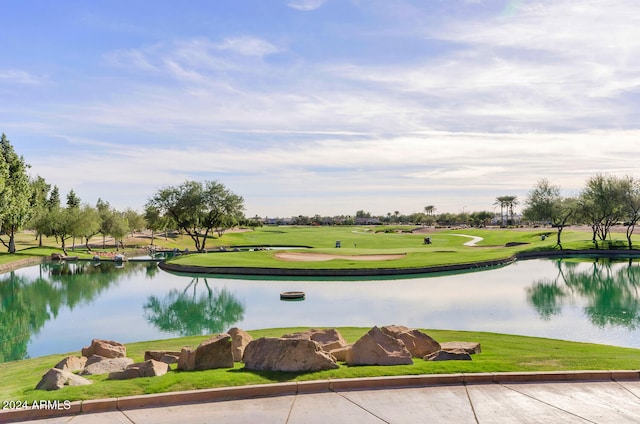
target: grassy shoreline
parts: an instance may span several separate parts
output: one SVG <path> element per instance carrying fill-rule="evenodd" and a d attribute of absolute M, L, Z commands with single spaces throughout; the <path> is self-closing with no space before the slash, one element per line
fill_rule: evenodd
<path fill-rule="evenodd" d="M 413 365 L 399 366 L 360 366 L 350 367 L 343 364 L 337 370 L 307 373 L 257 372 L 244 370 L 242 364 L 237 363 L 234 368 L 191 372 L 172 371 L 164 376 L 120 381 L 106 380 L 106 375 L 89 377 L 95 382 L 92 386 L 68 387 L 54 392 L 36 391 L 34 387 L 45 372 L 68 354 L 51 355 L 0 364 L 0 370 L 4 383 L 0 389 L 0 399 L 11 400 L 85 400 L 221 387 L 328 379 L 433 374 L 590 370 L 637 370 L 640 350 L 636 349 L 532 337 L 481 332 L 424 329 L 423 331 L 439 341 L 476 341 L 481 343 L 482 353 L 473 356 L 473 361 L 430 362 L 415 358 Z M 187 337 L 126 344 L 128 354 L 135 362 L 143 360 L 145 350 L 178 350 L 185 345 L 196 346 L 209 336 L 192 336 Z M 248 332 L 255 338 L 268 336 L 273 337 L 306 329 L 298 327 L 255 330 Z M 354 342 L 369 329 L 358 327 L 340 327 L 340 331 L 348 342 Z M 79 351 L 70 354 L 79 355 Z"/>

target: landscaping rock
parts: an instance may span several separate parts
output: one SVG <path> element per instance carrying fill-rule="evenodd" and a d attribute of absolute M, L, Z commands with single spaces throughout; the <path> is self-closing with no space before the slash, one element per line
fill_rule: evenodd
<path fill-rule="evenodd" d="M 42 378 L 35 388 L 37 390 L 46 390 L 48 391 L 61 389 L 65 386 L 79 386 L 92 384 L 91 381 L 70 372 L 59 370 L 61 369 L 53 368 L 44 374 Z"/>
<path fill-rule="evenodd" d="M 192 348 L 188 347 L 183 347 L 180 354 L 178 361 L 177 369 L 185 371 L 191 371 L 195 370 L 195 352 Z"/>
<path fill-rule="evenodd" d="M 88 358 L 84 369 L 79 373 L 82 375 L 94 375 L 122 371 L 129 365 L 133 363 L 133 360 L 129 358 L 106 358 L 96 355 L 94 355 Z"/>
<path fill-rule="evenodd" d="M 481 348 L 480 343 L 476 342 L 469 342 L 454 341 L 450 342 L 445 342 L 441 343 L 442 350 L 462 350 L 470 354 L 474 354 L 481 353 Z"/>
<path fill-rule="evenodd" d="M 225 332 L 203 342 L 197 347 L 195 354 L 195 370 L 202 370 L 220 368 L 233 368 L 234 364 L 231 346 L 231 337 Z"/>
<path fill-rule="evenodd" d="M 335 361 L 345 362 L 349 351 L 352 349 L 352 345 L 347 345 L 349 346 L 346 346 L 330 350 L 329 353 L 337 360 Z"/>
<path fill-rule="evenodd" d="M 243 359 L 246 369 L 251 370 L 297 372 L 309 372 L 339 368 L 334 357 L 323 351 L 318 343 L 311 340 L 279 338 L 260 338 L 249 343 L 245 349 Z"/>
<path fill-rule="evenodd" d="M 346 342 L 337 329 L 312 329 L 306 331 L 284 335 L 282 338 L 309 340 L 315 341 L 319 343 L 324 351 L 329 352 L 332 350 L 347 346 Z"/>
<path fill-rule="evenodd" d="M 110 373 L 108 379 L 113 380 L 120 380 L 144 377 L 152 377 L 164 375 L 169 371 L 169 364 L 151 359 L 150 359 L 143 362 L 131 364 L 123 371 Z"/>
<path fill-rule="evenodd" d="M 231 338 L 231 346 L 233 358 L 234 362 L 241 362 L 245 348 L 253 339 L 253 337 L 243 330 L 239 328 L 235 327 L 230 329 L 227 333 Z"/>
<path fill-rule="evenodd" d="M 82 349 L 82 356 L 89 358 L 94 355 L 98 355 L 107 358 L 122 358 L 126 357 L 126 348 L 123 344 L 113 341 L 97 339 L 93 339 L 90 346 Z"/>
<path fill-rule="evenodd" d="M 144 357 L 145 361 L 149 360 L 153 360 L 169 364 L 177 363 L 179 359 L 180 352 L 172 351 L 146 351 Z"/>
<path fill-rule="evenodd" d="M 203 370 L 221 368 L 233 368 L 234 364 L 233 355 L 231 347 L 231 337 L 226 333 L 222 333 L 211 338 L 201 343 L 194 352 L 191 348 L 182 348 L 178 362 L 178 369 L 187 371 L 198 370 Z"/>
<path fill-rule="evenodd" d="M 55 369 L 59 369 L 63 371 L 72 372 L 81 371 L 85 367 L 87 359 L 86 357 L 81 357 L 69 356 L 58 363 L 54 367 Z"/>
<path fill-rule="evenodd" d="M 347 352 L 346 361 L 348 365 L 406 365 L 413 364 L 411 353 L 406 348 L 403 342 L 382 332 L 378 327 L 373 327 L 370 331 L 354 343 L 351 350 Z"/>
<path fill-rule="evenodd" d="M 424 357 L 424 360 L 431 361 L 437 361 L 460 360 L 472 360 L 471 355 L 463 350 L 452 350 L 450 351 L 440 350 Z"/>
<path fill-rule="evenodd" d="M 404 326 L 390 325 L 380 328 L 384 333 L 402 341 L 409 352 L 411 353 L 412 357 L 421 358 L 442 349 L 441 348 L 440 344 L 428 335 L 416 329 L 410 329 Z"/>

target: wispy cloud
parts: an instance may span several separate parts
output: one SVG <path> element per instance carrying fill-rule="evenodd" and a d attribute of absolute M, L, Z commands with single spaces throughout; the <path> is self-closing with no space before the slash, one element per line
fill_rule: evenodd
<path fill-rule="evenodd" d="M 327 0 L 291 0 L 286 4 L 290 7 L 297 10 L 306 11 L 310 11 L 315 10 L 321 7 Z"/>
<path fill-rule="evenodd" d="M 47 77 L 36 75 L 26 71 L 13 69 L 0 69 L 0 83 L 19 84 L 32 85 L 41 84 L 48 81 Z"/>

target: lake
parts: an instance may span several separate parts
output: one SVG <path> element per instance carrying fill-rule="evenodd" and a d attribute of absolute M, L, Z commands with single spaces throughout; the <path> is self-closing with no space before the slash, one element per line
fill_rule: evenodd
<path fill-rule="evenodd" d="M 81 350 L 95 338 L 115 340 L 123 343 L 222 332 L 236 326 L 246 330 L 274 327 L 309 326 L 321 327 L 350 326 L 368 327 L 395 324 L 421 328 L 485 331 L 553 338 L 640 348 L 640 265 L 636 262 L 613 262 L 602 260 L 528 260 L 497 268 L 461 273 L 446 273 L 394 279 L 255 279 L 171 274 L 160 270 L 155 262 L 129 262 L 119 267 L 112 263 L 93 264 L 89 262 L 59 264 L 49 263 L 20 269 L 0 276 L 0 362 Z M 306 292 L 305 301 L 280 301 L 279 293 L 293 290 Z"/>

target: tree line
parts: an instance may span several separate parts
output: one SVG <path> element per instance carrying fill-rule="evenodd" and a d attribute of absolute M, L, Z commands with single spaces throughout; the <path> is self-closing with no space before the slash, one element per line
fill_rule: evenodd
<path fill-rule="evenodd" d="M 523 217 L 534 224 L 546 224 L 557 228 L 557 245 L 561 247 L 561 235 L 564 228 L 569 225 L 581 224 L 590 226 L 592 231 L 592 241 L 596 247 L 610 239 L 611 229 L 614 225 L 621 224 L 626 227 L 627 247 L 632 250 L 632 236 L 640 217 L 640 180 L 630 176 L 621 177 L 601 173 L 589 178 L 580 193 L 574 196 L 561 196 L 561 186 L 552 184 L 547 178 L 540 179 L 530 192 L 525 203 L 526 207 L 523 211 Z"/>
<path fill-rule="evenodd" d="M 130 208 L 119 212 L 106 201 L 99 198 L 95 206 L 83 203 L 73 189 L 66 195 L 66 203 L 62 202 L 59 188 L 39 176 L 32 178 L 28 175 L 29 166 L 22 156 L 18 155 L 4 133 L 0 136 L 0 241 L 10 254 L 16 252 L 16 233 L 24 228 L 33 230 L 42 247 L 42 237 L 54 237 L 66 255 L 69 240 L 74 248 L 76 240 L 84 242 L 87 250 L 91 251 L 89 240 L 98 235 L 102 235 L 102 247 L 106 248 L 106 237 L 114 238 L 116 250 L 124 246 L 123 239 L 129 233 L 147 228 L 153 231 L 177 229 L 191 237 L 197 251 L 205 251 L 207 238 L 215 231 L 220 237 L 226 229 L 245 223 L 243 212 L 244 208 L 243 198 L 230 191 L 220 183 L 214 181 L 202 182 L 188 181 L 179 186 L 160 189 L 148 200 L 143 215 Z"/>

